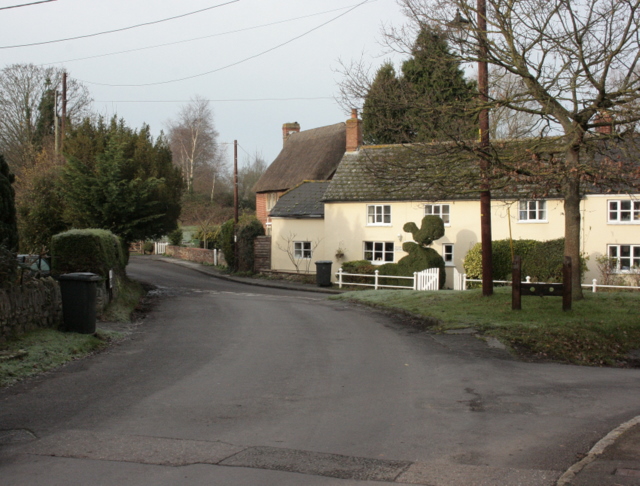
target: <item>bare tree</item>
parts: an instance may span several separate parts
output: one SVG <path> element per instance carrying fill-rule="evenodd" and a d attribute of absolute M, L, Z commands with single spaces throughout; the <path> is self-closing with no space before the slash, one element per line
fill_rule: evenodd
<path fill-rule="evenodd" d="M 574 298 L 582 298 L 580 267 L 580 202 L 587 188 L 638 190 L 640 186 L 640 166 L 637 162 L 637 133 L 633 132 L 639 119 L 640 79 L 638 75 L 640 56 L 640 0 L 547 0 L 479 0 L 478 5 L 486 5 L 486 30 L 478 27 L 477 2 L 465 0 L 397 0 L 411 22 L 406 27 L 386 31 L 388 44 L 406 45 L 408 33 L 418 32 L 426 25 L 446 30 L 455 24 L 464 25 L 464 31 L 452 35 L 455 60 L 471 65 L 486 62 L 494 72 L 503 73 L 510 78 L 509 89 L 494 89 L 486 101 L 478 100 L 475 111 L 504 109 L 525 114 L 534 123 L 524 132 L 530 137 L 518 144 L 494 143 L 488 146 L 480 146 L 472 141 L 451 137 L 450 148 L 489 162 L 494 184 L 510 187 L 521 196 L 526 188 L 539 197 L 553 192 L 564 199 L 565 227 L 565 255 L 571 257 L 574 264 L 572 278 Z M 408 180 L 432 175 L 425 164 L 425 170 L 400 175 Z"/>
<path fill-rule="evenodd" d="M 218 133 L 214 128 L 212 111 L 207 100 L 199 96 L 195 96 L 188 105 L 182 107 L 175 121 L 168 123 L 169 137 L 174 163 L 181 168 L 186 184 L 188 194 L 194 192 L 194 182 L 199 168 L 209 166 L 212 170 L 214 178 L 217 173 L 221 160 L 219 147 L 217 141 Z"/>
<path fill-rule="evenodd" d="M 238 173 L 239 191 L 239 197 L 242 206 L 255 210 L 255 192 L 253 188 L 257 182 L 267 169 L 268 165 L 261 153 L 257 152 L 251 156 L 246 157 L 243 164 Z"/>
<path fill-rule="evenodd" d="M 57 93 L 57 106 L 53 106 L 58 116 L 61 116 L 62 83 L 63 69 L 37 66 L 32 64 L 14 64 L 6 67 L 0 71 L 0 147 L 13 171 L 19 172 L 22 167 L 32 162 L 37 150 L 35 140 L 39 119 L 44 115 L 40 112 L 41 102 L 47 92 Z M 67 83 L 67 119 L 72 123 L 88 116 L 92 100 L 88 90 L 83 84 L 68 76 Z"/>

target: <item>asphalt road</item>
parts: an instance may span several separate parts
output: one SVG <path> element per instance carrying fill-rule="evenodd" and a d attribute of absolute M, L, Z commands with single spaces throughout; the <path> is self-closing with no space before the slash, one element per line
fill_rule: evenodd
<path fill-rule="evenodd" d="M 327 300 L 325 295 L 249 286 L 212 278 L 169 263 L 134 258 L 127 270 L 130 276 L 159 286 L 152 312 L 134 328 L 129 339 L 101 354 L 71 364 L 55 372 L 0 391 L 0 485 L 345 485 L 416 484 L 435 485 L 549 485 L 605 434 L 640 411 L 640 370 L 606 369 L 518 362 L 469 335 L 435 335 L 417 332 L 402 319 L 342 302 Z"/>

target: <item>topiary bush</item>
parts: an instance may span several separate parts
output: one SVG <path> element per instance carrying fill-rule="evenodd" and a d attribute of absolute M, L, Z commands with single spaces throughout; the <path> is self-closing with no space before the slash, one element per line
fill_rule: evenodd
<path fill-rule="evenodd" d="M 56 235 L 52 238 L 51 252 L 52 262 L 52 267 L 51 271 L 53 275 L 76 272 L 91 272 L 106 278 L 112 268 L 119 274 L 124 276 L 126 264 L 126 260 L 120 239 L 108 230 L 94 229 L 85 229 L 83 230 L 72 230 Z"/>
<path fill-rule="evenodd" d="M 403 227 L 403 231 L 412 233 L 415 242 L 407 242 L 403 243 L 403 250 L 409 254 L 398 261 L 395 275 L 404 276 L 413 276 L 414 272 L 418 272 L 430 268 L 439 268 L 439 288 L 443 288 L 446 281 L 445 262 L 441 255 L 437 253 L 434 249 L 428 247 L 433 241 L 442 237 L 445 232 L 443 220 L 439 216 L 428 215 L 422 219 L 420 228 L 413 222 L 406 223 Z M 406 285 L 406 281 L 398 284 L 400 285 Z"/>

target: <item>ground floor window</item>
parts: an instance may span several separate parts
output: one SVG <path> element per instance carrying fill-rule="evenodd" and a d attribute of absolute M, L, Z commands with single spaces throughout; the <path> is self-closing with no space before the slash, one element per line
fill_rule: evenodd
<path fill-rule="evenodd" d="M 519 201 L 519 222 L 546 222 L 547 218 L 546 207 L 546 201 L 542 200 L 532 200 L 528 201 Z"/>
<path fill-rule="evenodd" d="M 450 266 L 453 265 L 454 249 L 454 245 L 452 244 L 443 244 L 442 247 L 442 256 L 446 265 Z"/>
<path fill-rule="evenodd" d="M 312 250 L 310 241 L 299 241 L 294 243 L 294 258 L 308 259 L 312 258 Z"/>
<path fill-rule="evenodd" d="M 364 242 L 364 259 L 373 262 L 394 262 L 394 242 Z"/>
<path fill-rule="evenodd" d="M 616 271 L 621 272 L 629 271 L 634 268 L 640 268 L 640 245 L 608 245 L 608 256 L 617 261 Z"/>

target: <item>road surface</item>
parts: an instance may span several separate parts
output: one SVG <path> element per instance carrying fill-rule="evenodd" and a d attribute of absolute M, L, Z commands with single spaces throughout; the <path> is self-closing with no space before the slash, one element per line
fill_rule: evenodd
<path fill-rule="evenodd" d="M 400 318 L 363 307 L 328 299 L 322 294 L 249 286 L 210 277 L 179 266 L 143 258 L 131 258 L 129 276 L 157 285 L 156 302 L 148 316 L 134 327 L 130 338 L 101 354 L 84 359 L 36 379 L 0 391 L 0 484 L 5 485 L 345 485 L 416 484 L 435 485 L 549 485 L 607 432 L 637 414 L 640 407 L 640 370 L 610 369 L 519 362 L 470 335 L 439 335 L 417 332 Z"/>

